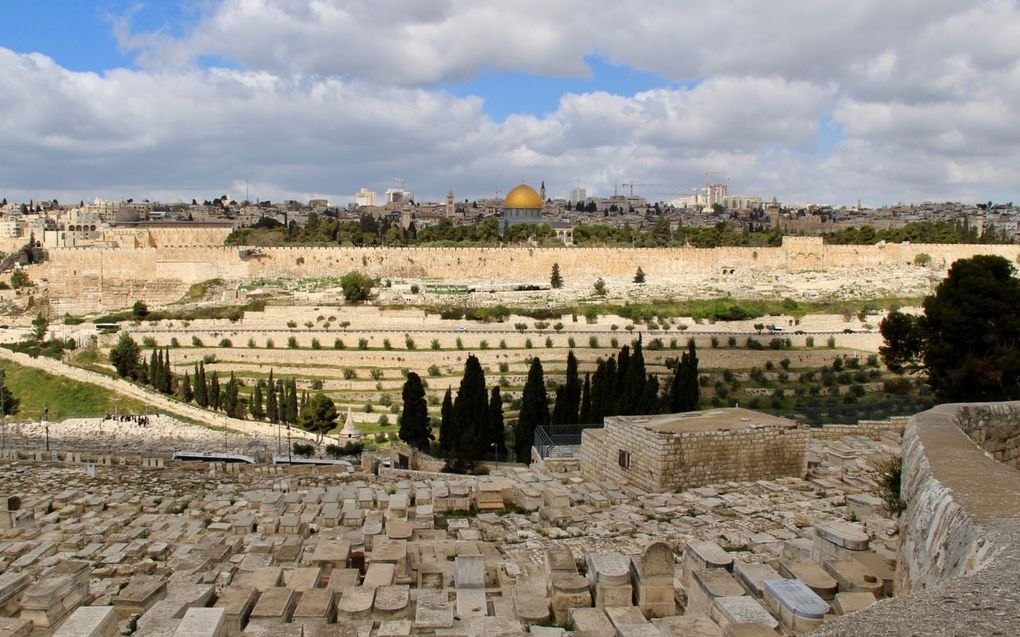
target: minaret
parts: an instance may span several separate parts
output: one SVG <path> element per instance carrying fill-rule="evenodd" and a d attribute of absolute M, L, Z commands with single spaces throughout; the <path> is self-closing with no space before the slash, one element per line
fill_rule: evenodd
<path fill-rule="evenodd" d="M 447 194 L 446 215 L 448 218 L 453 217 L 455 212 L 454 201 L 454 194 L 451 187 Z"/>
<path fill-rule="evenodd" d="M 540 197 L 543 203 L 543 205 L 546 201 L 546 188 L 543 180 L 541 183 L 540 192 Z"/>

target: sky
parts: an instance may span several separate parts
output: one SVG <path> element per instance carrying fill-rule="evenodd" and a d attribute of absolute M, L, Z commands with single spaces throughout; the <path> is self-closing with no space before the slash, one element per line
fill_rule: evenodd
<path fill-rule="evenodd" d="M 883 0 L 610 0 L 98 0 L 0 0 L 0 196 L 14 201 L 143 198 L 171 201 L 233 196 L 275 200 L 321 197 L 345 205 L 362 186 L 380 192 L 404 183 L 419 201 L 443 199 L 451 187 L 458 200 L 503 195 L 518 183 L 546 184 L 549 196 L 565 196 L 578 184 L 596 195 L 633 191 L 658 202 L 689 194 L 709 181 L 728 180 L 731 191 L 794 203 L 864 204 L 953 200 L 969 202 L 1020 200 L 1020 0 Z"/>

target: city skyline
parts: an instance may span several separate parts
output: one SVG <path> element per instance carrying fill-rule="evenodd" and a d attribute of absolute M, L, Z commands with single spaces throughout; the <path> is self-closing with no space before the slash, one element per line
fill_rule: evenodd
<path fill-rule="evenodd" d="M 786 4 L 764 7 L 757 3 L 610 4 L 513 2 L 490 7 L 464 2 L 390 4 L 280 0 L 156 3 L 110 0 L 95 3 L 10 1 L 0 7 L 0 18 L 11 27 L 0 40 L 0 145 L 0 194 L 12 200 L 119 198 L 186 199 L 224 194 L 274 200 L 322 197 L 345 204 L 362 186 L 380 192 L 403 185 L 425 200 L 442 201 L 451 185 L 459 200 L 493 196 L 518 184 L 546 182 L 551 196 L 566 196 L 578 183 L 591 194 L 610 195 L 617 183 L 638 182 L 635 194 L 668 201 L 706 183 L 706 171 L 745 192 L 786 201 L 868 205 L 919 200 L 1006 201 L 1017 198 L 1020 157 L 1015 121 L 1020 113 L 1020 16 L 1016 2 L 999 0 L 967 6 L 948 2 Z"/>

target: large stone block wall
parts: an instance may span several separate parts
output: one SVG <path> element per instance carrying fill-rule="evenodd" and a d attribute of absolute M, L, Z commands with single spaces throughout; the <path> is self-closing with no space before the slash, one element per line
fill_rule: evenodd
<path fill-rule="evenodd" d="M 810 430 L 812 438 L 828 440 L 836 440 L 849 435 L 865 436 L 873 440 L 880 440 L 883 434 L 888 432 L 901 434 L 909 421 L 909 417 L 894 417 L 887 420 L 873 421 L 862 420 L 855 424 L 838 424 L 824 425 Z"/>
<path fill-rule="evenodd" d="M 956 425 L 980 447 L 992 455 L 995 459 L 1016 469 L 1020 469 L 1020 406 L 1013 404 L 997 404 L 999 405 L 962 406 L 956 414 Z"/>
<path fill-rule="evenodd" d="M 87 308 L 97 310 L 125 307 L 140 298 L 151 303 L 167 303 L 181 298 L 191 284 L 215 278 L 231 281 L 284 278 L 335 277 L 352 269 L 383 278 L 431 278 L 461 281 L 547 280 L 553 264 L 558 263 L 565 279 L 572 285 L 589 286 L 600 276 L 610 281 L 629 282 L 639 265 L 651 279 L 681 278 L 696 275 L 739 275 L 751 271 L 792 271 L 910 264 L 919 253 L 929 253 L 935 264 L 947 266 L 957 259 L 980 254 L 997 254 L 1016 262 L 1020 257 L 1020 246 L 897 244 L 873 246 L 827 246 L 818 238 L 787 237 L 781 247 L 749 248 L 673 248 L 651 249 L 604 248 L 388 248 L 300 247 L 260 248 L 258 255 L 242 259 L 237 247 L 201 245 L 199 240 L 169 234 L 148 236 L 149 247 L 125 248 L 59 248 L 51 250 L 49 262 L 29 268 L 33 280 L 47 280 L 52 301 L 60 311 Z M 187 245 L 174 245 L 174 241 L 192 241 Z"/>
<path fill-rule="evenodd" d="M 581 464 L 582 474 L 594 480 L 608 479 L 621 484 L 632 484 L 651 492 L 666 492 L 726 481 L 750 481 L 787 476 L 802 476 L 805 470 L 805 450 L 810 433 L 806 430 L 771 427 L 674 433 L 660 432 L 607 419 L 604 430 L 590 434 L 586 430 L 582 437 Z M 630 467 L 619 466 L 619 451 L 630 453 Z"/>

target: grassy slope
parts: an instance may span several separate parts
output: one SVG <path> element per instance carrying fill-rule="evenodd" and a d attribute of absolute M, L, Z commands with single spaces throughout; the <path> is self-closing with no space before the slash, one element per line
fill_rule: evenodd
<path fill-rule="evenodd" d="M 40 418 L 44 407 L 49 407 L 49 419 L 55 421 L 71 417 L 101 416 L 118 408 L 121 413 L 147 413 L 153 410 L 133 399 L 121 396 L 118 404 L 115 400 L 119 395 L 98 386 L 54 376 L 40 370 L 24 367 L 15 363 L 4 361 L 0 365 L 4 372 L 5 384 L 15 397 L 20 400 L 20 409 L 9 419 L 15 421 L 34 420 Z"/>

